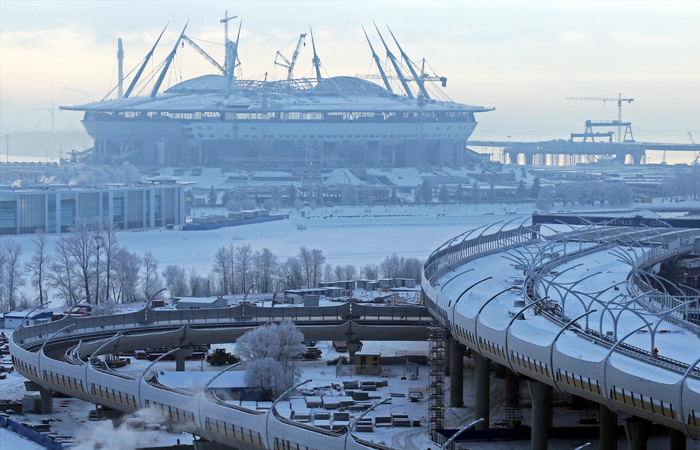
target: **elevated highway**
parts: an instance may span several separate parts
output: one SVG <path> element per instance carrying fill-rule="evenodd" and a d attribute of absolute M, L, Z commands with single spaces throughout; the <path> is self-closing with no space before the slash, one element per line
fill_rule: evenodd
<path fill-rule="evenodd" d="M 368 449 L 384 449 L 388 447 L 361 440 L 346 431 L 329 431 L 289 420 L 272 409 L 267 413 L 247 409 L 224 402 L 209 390 L 196 394 L 163 386 L 156 378 L 135 377 L 116 372 L 104 366 L 96 357 L 121 351 L 158 347 L 173 349 L 177 358 L 194 345 L 236 342 L 236 338 L 249 330 L 267 323 L 288 320 L 294 321 L 308 339 L 331 340 L 346 338 L 350 343 L 365 340 L 427 340 L 427 325 L 432 319 L 426 308 L 418 306 L 383 307 L 346 303 L 338 306 L 320 307 L 253 307 L 244 304 L 232 308 L 164 311 L 147 308 L 134 313 L 80 318 L 69 316 L 59 321 L 28 327 L 20 326 L 10 337 L 10 349 L 13 363 L 18 372 L 36 384 L 43 396 L 55 391 L 126 413 L 131 413 L 141 408 L 152 408 L 181 429 L 211 441 L 246 450 L 265 449 L 296 449 L 319 450 L 327 448 Z"/>
<path fill-rule="evenodd" d="M 436 250 L 425 263 L 422 283 L 427 305 L 458 345 L 471 349 L 477 364 L 476 384 L 488 392 L 488 370 L 479 367 L 495 362 L 528 379 L 533 396 L 532 449 L 545 449 L 552 389 L 593 401 L 601 405 L 601 449 L 612 448 L 616 443 L 617 414 L 631 414 L 629 429 L 643 430 L 644 423 L 653 422 L 670 427 L 677 441 L 700 437 L 700 375 L 698 353 L 689 349 L 698 349 L 698 292 L 685 293 L 688 289 L 665 287 L 662 293 L 652 286 L 664 285 L 656 272 L 659 263 L 691 252 L 697 231 L 666 228 L 587 226 L 577 228 L 497 224 L 472 231 L 451 239 Z M 488 398 L 477 394 L 477 418 L 485 418 L 488 425 Z M 643 437 L 634 430 L 631 435 L 641 441 Z"/>

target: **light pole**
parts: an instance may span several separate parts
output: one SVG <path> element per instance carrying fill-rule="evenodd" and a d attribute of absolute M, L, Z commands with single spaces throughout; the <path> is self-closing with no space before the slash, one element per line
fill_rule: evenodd
<path fill-rule="evenodd" d="M 375 404 L 366 410 L 349 424 L 344 444 L 344 449 L 347 449 L 347 442 L 352 432 L 362 418 L 367 414 L 379 406 L 386 403 L 392 399 L 389 397 Z"/>
<path fill-rule="evenodd" d="M 459 436 L 462 432 L 471 427 L 485 420 L 484 418 L 480 418 L 463 427 L 445 442 L 440 448 L 440 450 L 442 450 L 446 449 L 449 444 Z"/>
<path fill-rule="evenodd" d="M 266 440 L 268 449 L 273 448 L 270 446 L 269 435 L 269 420 L 270 416 L 273 412 L 277 403 L 285 397 L 286 395 L 299 387 L 312 381 L 312 379 L 307 379 L 307 380 L 300 382 L 288 389 L 276 398 L 268 411 L 266 418 Z"/>

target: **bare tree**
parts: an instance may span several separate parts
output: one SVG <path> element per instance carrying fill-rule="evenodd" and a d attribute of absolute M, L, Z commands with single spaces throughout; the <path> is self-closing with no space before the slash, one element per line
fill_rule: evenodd
<path fill-rule="evenodd" d="M 232 278 L 233 272 L 232 267 L 233 263 L 232 258 L 232 253 L 230 252 L 228 247 L 222 247 L 217 250 L 214 258 L 212 270 L 218 279 L 219 293 L 223 295 L 229 294 L 233 294 L 233 282 Z"/>
<path fill-rule="evenodd" d="M 141 258 L 136 254 L 131 252 L 124 248 L 121 248 L 116 251 L 114 261 L 114 279 L 112 283 L 113 288 L 113 298 L 117 301 L 124 303 L 136 302 L 139 298 L 137 288 L 139 284 L 139 276 L 141 264 Z"/>
<path fill-rule="evenodd" d="M 31 275 L 32 283 L 38 294 L 38 302 L 43 305 L 48 299 L 47 285 L 49 278 L 49 269 L 51 260 L 51 256 L 48 252 L 47 243 L 47 237 L 39 228 L 31 240 L 35 247 L 35 251 L 27 265 L 27 269 Z"/>
<path fill-rule="evenodd" d="M 76 267 L 77 280 L 83 295 L 90 302 L 92 291 L 91 286 L 94 279 L 93 262 L 95 255 L 95 244 L 91 225 L 85 221 L 76 221 L 75 225 L 71 228 L 71 233 L 67 236 L 66 245 L 69 252 Z"/>
<path fill-rule="evenodd" d="M 77 274 L 75 272 L 76 267 L 73 262 L 73 257 L 70 251 L 68 243 L 68 235 L 63 235 L 55 243 L 55 248 L 53 257 L 49 267 L 48 280 L 50 287 L 57 290 L 65 305 L 70 306 L 74 305 L 78 300 L 77 286 L 78 282 Z"/>
<path fill-rule="evenodd" d="M 302 270 L 303 280 L 307 288 L 311 286 L 312 274 L 312 270 L 313 265 L 312 260 L 312 251 L 308 247 L 304 246 L 300 246 L 297 257 L 300 264 Z"/>
<path fill-rule="evenodd" d="M 105 235 L 105 297 L 109 300 L 111 299 L 112 289 L 112 282 L 114 258 L 118 249 L 117 231 L 115 227 L 111 226 L 106 230 Z"/>
<path fill-rule="evenodd" d="M 234 264 L 239 277 L 242 293 L 246 293 L 249 284 L 253 263 L 253 251 L 252 246 L 249 244 L 243 244 L 236 246 L 234 256 Z"/>
<path fill-rule="evenodd" d="M 184 269 L 178 266 L 172 265 L 168 265 L 164 270 L 162 275 L 165 281 L 166 286 L 170 293 L 171 297 L 181 297 L 187 295 L 187 284 L 186 273 Z"/>
<path fill-rule="evenodd" d="M 18 289 L 25 284 L 24 276 L 19 258 L 22 252 L 22 246 L 11 239 L 6 241 L 3 251 L 5 254 L 5 264 L 6 296 L 7 307 L 11 311 L 17 309 L 19 297 L 18 296 Z"/>
<path fill-rule="evenodd" d="M 357 277 L 357 271 L 354 265 L 351 264 L 343 266 L 343 279 L 346 280 L 355 280 Z"/>
<path fill-rule="evenodd" d="M 299 261 L 295 256 L 286 260 L 285 262 L 281 267 L 281 272 L 280 277 L 282 278 L 284 286 L 289 289 L 297 289 L 301 288 L 304 282 L 304 277 L 302 267 Z"/>
<path fill-rule="evenodd" d="M 264 248 L 260 251 L 255 253 L 254 257 L 256 269 L 256 280 L 258 291 L 263 293 L 272 292 L 273 288 L 273 275 L 276 271 L 278 263 L 278 257 L 268 248 Z"/>
<path fill-rule="evenodd" d="M 142 280 L 143 291 L 145 300 L 149 300 L 157 292 L 161 289 L 162 285 L 157 268 L 157 261 L 151 252 L 146 252 L 142 260 L 144 272 Z"/>
<path fill-rule="evenodd" d="M 91 228 L 92 233 L 93 257 L 94 290 L 95 305 L 107 299 L 108 295 L 102 295 L 106 298 L 103 299 L 100 294 L 100 290 L 102 281 L 101 279 L 104 268 L 101 265 L 103 252 L 105 251 L 106 243 L 102 227 L 100 222 L 96 220 L 92 224 Z"/>

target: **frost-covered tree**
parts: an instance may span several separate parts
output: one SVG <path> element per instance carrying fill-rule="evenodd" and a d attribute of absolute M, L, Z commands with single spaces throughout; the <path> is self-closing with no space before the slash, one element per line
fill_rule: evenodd
<path fill-rule="evenodd" d="M 554 188 L 551 186 L 545 186 L 539 190 L 538 196 L 536 200 L 536 205 L 538 209 L 544 210 L 548 210 L 552 207 L 554 199 Z"/>
<path fill-rule="evenodd" d="M 379 270 L 380 270 L 378 266 L 374 264 L 369 264 L 364 266 L 363 266 L 361 270 L 361 276 L 364 278 L 371 280 L 375 280 L 378 278 L 379 274 Z"/>
<path fill-rule="evenodd" d="M 157 261 L 151 252 L 146 252 L 142 260 L 143 264 L 143 271 L 142 284 L 144 296 L 144 299 L 148 301 L 152 297 L 163 287 L 158 272 L 158 268 Z"/>
<path fill-rule="evenodd" d="M 470 195 L 471 201 L 475 204 L 477 204 L 480 198 L 480 191 L 476 180 L 472 183 Z"/>
<path fill-rule="evenodd" d="M 211 186 L 207 198 L 207 205 L 210 206 L 216 206 L 217 200 L 217 193 L 213 186 Z"/>
<path fill-rule="evenodd" d="M 188 287 L 187 282 L 186 273 L 184 269 L 175 265 L 167 265 L 162 274 L 171 297 L 179 297 L 186 296 Z"/>
<path fill-rule="evenodd" d="M 449 201 L 449 192 L 447 188 L 446 184 L 443 183 L 440 187 L 439 191 L 438 196 L 439 201 L 445 204 Z"/>
<path fill-rule="evenodd" d="M 459 183 L 456 188 L 455 191 L 454 197 L 456 202 L 460 204 L 462 204 L 464 200 L 464 191 L 461 183 Z"/>
<path fill-rule="evenodd" d="M 112 288 L 113 292 L 112 297 L 116 302 L 129 303 L 137 301 L 140 299 L 138 288 L 140 281 L 141 258 L 135 253 L 131 252 L 124 248 L 120 248 L 115 252 L 114 263 L 114 279 L 112 283 Z"/>
<path fill-rule="evenodd" d="M 530 197 L 534 199 L 538 199 L 541 188 L 541 184 L 540 179 L 537 175 L 533 180 L 533 183 L 531 187 L 531 192 Z"/>
<path fill-rule="evenodd" d="M 380 270 L 383 277 L 388 278 L 398 278 L 400 275 L 402 263 L 401 259 L 395 252 L 385 258 L 380 264 Z"/>
<path fill-rule="evenodd" d="M 293 385 L 301 375 L 297 362 L 297 356 L 306 350 L 302 343 L 303 335 L 291 321 L 284 321 L 279 324 L 269 324 L 250 331 L 241 336 L 236 343 L 236 351 L 243 361 L 247 372 L 246 379 L 252 382 L 256 386 L 276 396 Z"/>
<path fill-rule="evenodd" d="M 431 203 L 433 199 L 433 191 L 432 187 L 427 179 L 424 179 L 418 190 L 416 194 L 417 198 L 421 202 L 425 204 Z"/>

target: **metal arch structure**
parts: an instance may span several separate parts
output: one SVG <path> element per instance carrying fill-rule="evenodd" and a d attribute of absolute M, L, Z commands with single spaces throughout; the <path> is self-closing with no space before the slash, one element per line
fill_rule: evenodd
<path fill-rule="evenodd" d="M 527 310 L 532 307 L 548 299 L 544 297 L 539 299 L 535 300 L 524 307 L 514 314 L 510 320 L 504 332 L 505 345 L 504 346 L 508 364 L 510 369 L 515 373 L 517 373 L 513 366 L 509 350 L 508 340 L 510 333 L 510 329 L 513 324 L 518 318 L 521 315 Z"/>
<path fill-rule="evenodd" d="M 691 436 L 694 440 L 696 436 L 693 436 L 688 429 L 685 418 L 686 414 L 683 407 L 683 392 L 688 378 L 690 374 L 700 362 L 700 357 L 695 362 L 688 367 L 683 376 L 679 384 L 679 392 L 678 396 L 679 402 L 679 410 L 680 414 L 683 419 L 682 423 L 683 425 L 683 429 L 686 435 Z"/>
<path fill-rule="evenodd" d="M 565 324 L 557 334 L 550 345 L 550 358 L 551 376 L 553 385 L 561 394 L 565 394 L 564 393 L 559 386 L 556 377 L 556 373 L 554 363 L 554 351 L 557 341 L 562 334 L 571 326 L 578 322 L 581 318 L 586 317 L 591 314 L 597 311 L 595 310 L 591 310 L 586 312 L 571 320 L 569 323 Z"/>
<path fill-rule="evenodd" d="M 471 285 L 461 293 L 455 301 L 454 306 L 452 309 L 453 310 L 452 321 L 454 325 L 454 316 L 456 309 L 457 303 L 460 301 L 464 294 L 465 294 L 473 288 L 481 283 L 486 281 L 492 278 L 493 277 L 487 277 Z M 454 328 L 452 328 L 452 331 L 454 335 Z"/>
<path fill-rule="evenodd" d="M 501 291 L 490 298 L 481 306 L 475 317 L 474 331 L 474 335 L 478 337 L 478 329 L 479 319 L 482 312 L 487 305 L 492 301 L 504 293 L 509 291 L 513 288 L 508 288 Z M 481 356 L 485 357 L 482 350 L 479 344 L 477 350 L 481 355 Z"/>
<path fill-rule="evenodd" d="M 618 410 L 614 408 L 611 401 L 610 392 L 608 386 L 607 370 L 609 365 L 609 361 L 616 348 L 623 343 L 623 341 L 643 328 L 645 327 L 642 326 L 630 332 L 625 336 L 614 344 L 607 354 L 604 360 L 603 371 L 603 388 L 608 405 L 609 409 L 617 414 Z"/>

